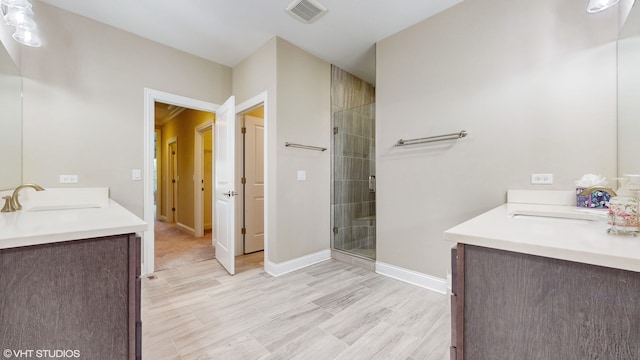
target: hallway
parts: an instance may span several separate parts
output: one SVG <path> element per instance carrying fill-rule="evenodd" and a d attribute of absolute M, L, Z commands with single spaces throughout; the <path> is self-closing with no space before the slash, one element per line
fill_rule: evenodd
<path fill-rule="evenodd" d="M 212 244 L 212 234 L 211 230 L 207 230 L 204 237 L 196 237 L 179 228 L 175 223 L 168 223 L 160 221 L 155 221 L 155 271 L 170 269 L 181 266 L 215 258 L 215 250 Z"/>

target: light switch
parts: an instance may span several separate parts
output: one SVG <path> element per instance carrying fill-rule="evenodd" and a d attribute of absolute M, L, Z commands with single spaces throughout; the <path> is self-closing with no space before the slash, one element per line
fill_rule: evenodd
<path fill-rule="evenodd" d="M 132 169 L 131 174 L 131 180 L 136 181 L 140 181 L 141 179 L 141 170 L 139 169 Z"/>
<path fill-rule="evenodd" d="M 298 170 L 297 173 L 297 180 L 300 181 L 305 181 L 306 179 L 306 171 L 302 170 Z"/>

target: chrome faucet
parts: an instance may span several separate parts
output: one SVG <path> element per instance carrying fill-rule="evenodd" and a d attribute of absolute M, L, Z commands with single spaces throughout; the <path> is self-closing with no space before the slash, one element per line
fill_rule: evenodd
<path fill-rule="evenodd" d="M 25 184 L 18 186 L 14 191 L 10 199 L 11 203 L 9 207 L 9 209 L 13 206 L 13 210 L 7 210 L 10 211 L 15 211 L 20 210 L 22 209 L 22 205 L 20 204 L 19 199 L 18 200 L 20 190 L 27 187 L 35 189 L 37 191 L 41 191 L 45 190 L 45 189 L 38 185 L 34 184 Z"/>

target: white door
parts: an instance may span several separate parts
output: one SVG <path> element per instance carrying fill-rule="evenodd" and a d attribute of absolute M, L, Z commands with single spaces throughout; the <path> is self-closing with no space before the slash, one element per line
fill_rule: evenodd
<path fill-rule="evenodd" d="M 232 276 L 235 272 L 235 230 L 235 201 L 237 193 L 234 191 L 235 177 L 235 97 L 231 96 L 216 112 L 215 127 L 215 149 L 214 154 L 215 160 L 213 201 L 215 205 L 215 222 L 214 226 L 215 236 L 215 246 L 216 258 L 220 263 Z"/>
<path fill-rule="evenodd" d="M 246 179 L 245 190 L 245 225 L 244 252 L 249 253 L 264 250 L 264 120 L 260 118 L 245 115 L 244 119 L 246 132 L 245 135 L 245 175 Z"/>

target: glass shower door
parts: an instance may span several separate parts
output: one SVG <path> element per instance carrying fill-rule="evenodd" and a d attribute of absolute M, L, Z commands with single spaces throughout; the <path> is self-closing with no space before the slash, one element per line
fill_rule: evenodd
<path fill-rule="evenodd" d="M 376 255 L 375 158 L 375 103 L 336 112 L 333 117 L 334 140 L 333 145 L 333 194 L 332 203 L 333 225 L 333 249 L 368 258 L 375 259 Z"/>

